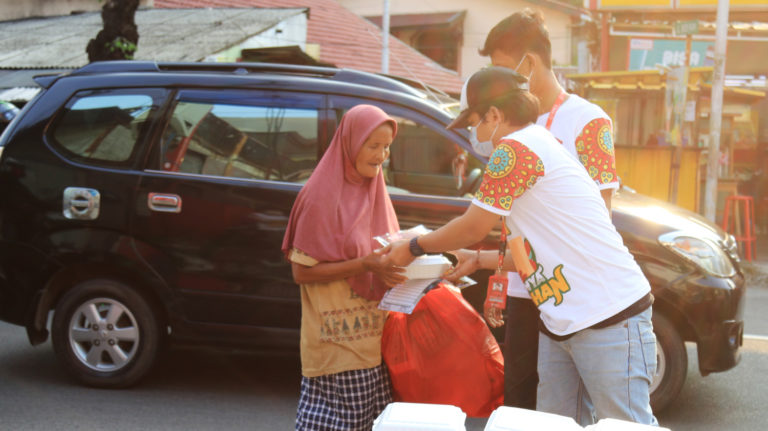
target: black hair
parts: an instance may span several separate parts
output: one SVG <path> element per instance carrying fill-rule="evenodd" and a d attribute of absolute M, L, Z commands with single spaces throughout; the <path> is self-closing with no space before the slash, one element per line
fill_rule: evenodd
<path fill-rule="evenodd" d="M 527 90 L 513 90 L 502 96 L 485 103 L 476 110 L 482 117 L 487 113 L 491 106 L 494 106 L 501 111 L 504 115 L 505 122 L 513 126 L 523 126 L 529 123 L 536 123 L 539 113 L 539 100 Z"/>
<path fill-rule="evenodd" d="M 521 55 L 527 52 L 533 52 L 539 55 L 547 67 L 551 69 L 551 44 L 548 31 L 545 26 L 542 14 L 529 8 L 525 8 L 521 11 L 515 13 L 502 20 L 492 28 L 487 37 L 483 48 L 479 50 L 481 56 L 490 56 L 495 50 L 500 50 L 505 53 L 513 55 Z"/>

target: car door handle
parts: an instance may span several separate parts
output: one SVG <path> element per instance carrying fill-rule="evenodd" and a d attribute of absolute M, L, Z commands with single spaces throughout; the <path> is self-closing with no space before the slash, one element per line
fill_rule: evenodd
<path fill-rule="evenodd" d="M 182 201 L 180 196 L 175 194 L 153 193 L 148 193 L 148 207 L 153 211 L 162 212 L 181 213 Z"/>

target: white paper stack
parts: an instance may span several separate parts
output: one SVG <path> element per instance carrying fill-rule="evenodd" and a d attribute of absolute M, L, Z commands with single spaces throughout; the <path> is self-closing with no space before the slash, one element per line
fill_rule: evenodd
<path fill-rule="evenodd" d="M 387 291 L 379 303 L 378 308 L 382 310 L 392 311 L 410 314 L 413 310 L 420 299 L 424 296 L 426 288 L 436 280 L 423 279 L 421 280 L 409 280 L 402 284 L 398 285 Z"/>
<path fill-rule="evenodd" d="M 424 295 L 426 290 L 433 282 L 438 281 L 443 274 L 451 267 L 451 261 L 442 255 L 425 255 L 417 258 L 409 265 L 405 269 L 405 276 L 409 279 L 405 283 L 398 285 L 387 291 L 378 306 L 379 309 L 399 312 L 410 314 L 413 310 L 418 302 Z"/>
<path fill-rule="evenodd" d="M 465 423 L 466 415 L 460 408 L 451 405 L 393 402 L 389 404 L 374 422 L 372 430 L 376 431 L 466 431 Z"/>

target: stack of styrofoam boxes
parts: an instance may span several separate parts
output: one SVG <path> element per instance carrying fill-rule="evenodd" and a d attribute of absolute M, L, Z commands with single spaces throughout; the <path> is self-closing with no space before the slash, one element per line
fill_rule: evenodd
<path fill-rule="evenodd" d="M 599 420 L 597 424 L 586 426 L 584 431 L 670 431 L 670 428 L 654 427 L 649 425 L 645 425 L 614 419 L 607 418 Z"/>
<path fill-rule="evenodd" d="M 668 429 L 613 419 L 602 419 L 596 424 L 583 428 L 575 422 L 572 418 L 553 414 L 517 408 L 503 406 L 496 409 L 490 417 L 484 431 L 542 431 L 546 430 L 569 431 L 671 431 Z"/>
<path fill-rule="evenodd" d="M 583 428 L 575 422 L 572 418 L 559 415 L 531 410 L 503 406 L 496 409 L 491 415 L 485 427 L 485 431 L 638 431 L 670 431 L 669 429 L 613 419 L 602 419 L 596 424 Z M 393 402 L 389 404 L 374 422 L 372 431 L 466 431 L 465 423 L 466 415 L 459 407 L 449 405 Z"/>
<path fill-rule="evenodd" d="M 405 277 L 410 280 L 433 279 L 439 278 L 452 266 L 451 261 L 442 255 L 439 254 L 435 255 L 425 255 L 418 257 L 409 265 L 405 267 Z"/>
<path fill-rule="evenodd" d="M 374 422 L 372 431 L 466 431 L 465 425 L 466 415 L 460 408 L 450 405 L 411 403 L 394 402 L 389 404 Z"/>
<path fill-rule="evenodd" d="M 553 414 L 518 408 L 502 406 L 497 409 L 491 414 L 484 431 L 542 431 L 546 430 L 569 431 L 583 431 L 583 428 L 575 422 L 572 418 Z"/>

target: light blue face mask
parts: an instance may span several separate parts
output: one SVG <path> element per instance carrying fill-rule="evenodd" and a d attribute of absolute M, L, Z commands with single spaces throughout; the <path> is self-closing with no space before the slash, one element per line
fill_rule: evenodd
<path fill-rule="evenodd" d="M 481 119 L 475 126 L 471 127 L 470 132 L 470 142 L 474 150 L 477 154 L 487 158 L 490 157 L 493 152 L 494 148 L 493 144 L 492 139 L 496 132 L 498 128 L 498 123 L 488 141 L 480 142 L 477 137 L 477 128 L 483 120 Z"/>

